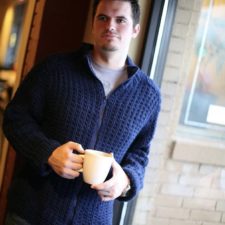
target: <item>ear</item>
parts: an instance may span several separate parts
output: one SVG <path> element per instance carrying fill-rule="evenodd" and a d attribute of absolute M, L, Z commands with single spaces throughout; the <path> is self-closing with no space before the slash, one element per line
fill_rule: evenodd
<path fill-rule="evenodd" d="M 133 29 L 133 31 L 132 38 L 136 38 L 138 35 L 140 31 L 140 24 L 136 24 Z"/>

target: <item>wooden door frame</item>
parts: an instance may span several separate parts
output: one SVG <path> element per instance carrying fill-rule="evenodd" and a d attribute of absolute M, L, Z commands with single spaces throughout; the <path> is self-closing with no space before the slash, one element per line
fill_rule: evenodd
<path fill-rule="evenodd" d="M 42 14 L 45 3 L 46 0 L 33 0 L 33 2 L 29 1 L 28 10 L 32 10 L 30 15 L 31 17 L 26 25 L 27 29 L 23 37 L 23 41 L 21 44 L 21 51 L 19 54 L 17 73 L 17 80 L 15 86 L 14 93 L 20 82 L 24 77 L 26 73 L 32 66 L 35 60 L 35 55 L 37 47 L 41 21 L 42 17 Z M 4 163 L 5 165 L 0 192 L 0 225 L 4 224 L 6 210 L 7 208 L 7 193 L 13 177 L 16 161 L 16 154 L 11 145 L 8 145 L 6 155 L 6 159 Z"/>
<path fill-rule="evenodd" d="M 20 56 L 20 75 L 16 85 L 18 86 L 22 79 L 23 80 L 25 76 L 37 62 L 41 60 L 50 54 L 63 51 L 67 52 L 78 48 L 83 40 L 85 30 L 86 17 L 88 13 L 87 9 L 92 0 L 83 1 L 77 9 L 77 2 L 73 0 L 68 0 L 66 5 L 60 0 L 27 0 L 32 1 L 35 3 L 34 5 L 30 28 L 30 29 L 26 31 L 27 39 L 24 45 L 24 54 Z M 15 152 L 11 146 L 9 145 L 7 153 L 4 171 L 2 187 L 0 190 L 0 225 L 3 225 L 3 223 L 7 206 L 7 195 L 15 170 L 20 162 Z M 56 31 L 57 27 L 57 36 L 51 31 Z M 78 29 L 72 29 L 75 25 Z M 57 22 L 57 26 L 53 24 Z M 62 10 L 62 5 L 65 7 Z M 49 43 L 46 47 L 46 42 Z"/>

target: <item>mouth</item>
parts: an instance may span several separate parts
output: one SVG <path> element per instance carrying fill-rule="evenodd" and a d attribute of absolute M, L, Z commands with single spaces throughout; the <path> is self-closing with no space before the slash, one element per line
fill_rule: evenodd
<path fill-rule="evenodd" d="M 118 35 L 114 33 L 110 32 L 106 32 L 102 34 L 102 37 L 106 39 L 117 39 L 118 37 Z"/>

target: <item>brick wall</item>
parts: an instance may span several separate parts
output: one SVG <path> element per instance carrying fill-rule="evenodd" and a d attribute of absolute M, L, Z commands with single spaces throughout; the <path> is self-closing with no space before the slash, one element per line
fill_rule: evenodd
<path fill-rule="evenodd" d="M 172 153 L 174 142 L 179 134 L 177 131 L 177 127 L 181 105 L 184 93 L 185 83 L 187 79 L 189 63 L 190 51 L 192 47 L 201 4 L 201 0 L 178 0 L 176 15 L 165 69 L 163 79 L 161 91 L 162 95 L 162 108 L 155 137 L 151 147 L 150 162 L 146 172 L 144 189 L 140 193 L 136 207 L 134 218 L 133 225 L 220 225 L 225 224 L 225 170 L 223 166 L 219 166 L 211 165 L 206 163 L 181 161 L 173 158 Z"/>

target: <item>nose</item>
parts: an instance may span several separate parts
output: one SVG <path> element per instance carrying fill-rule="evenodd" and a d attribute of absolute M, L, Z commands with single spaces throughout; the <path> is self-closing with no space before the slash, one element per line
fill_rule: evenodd
<path fill-rule="evenodd" d="M 116 25 L 114 20 L 113 19 L 109 19 L 107 25 L 107 30 L 112 31 L 113 31 L 117 28 L 116 27 L 115 25 Z"/>

